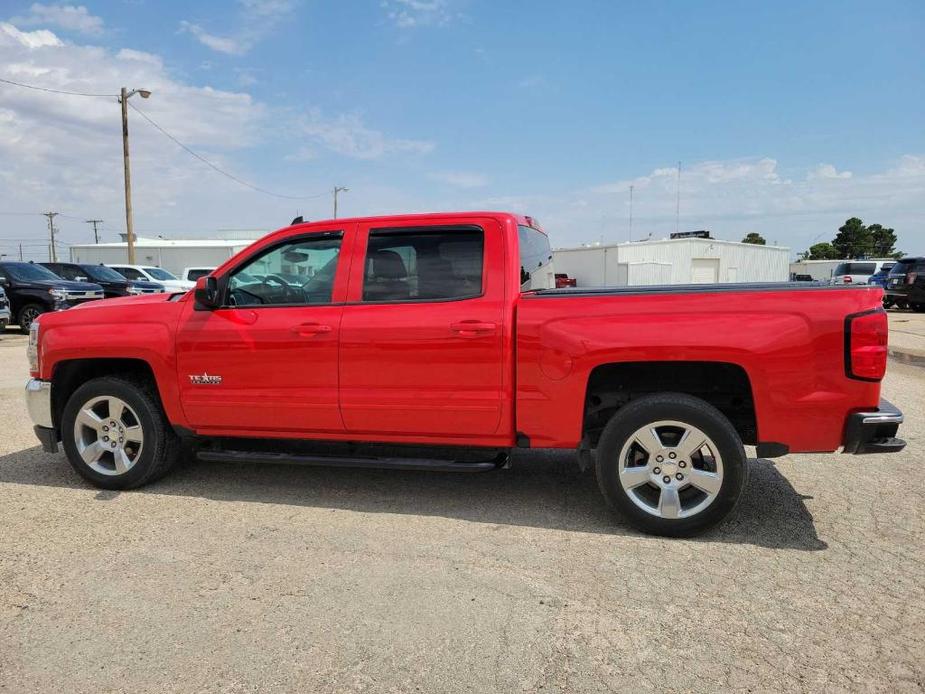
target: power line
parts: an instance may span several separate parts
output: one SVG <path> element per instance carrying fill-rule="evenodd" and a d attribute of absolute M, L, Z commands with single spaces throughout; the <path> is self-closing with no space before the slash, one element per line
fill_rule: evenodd
<path fill-rule="evenodd" d="M 27 84 L 7 79 L 0 78 L 0 82 L 24 88 L 45 92 L 69 95 L 89 97 L 117 97 L 117 94 L 110 94 L 88 93 L 69 91 L 50 88 Z"/>
<path fill-rule="evenodd" d="M 225 171 L 184 144 L 158 124 L 146 114 L 130 102 L 126 103 L 150 124 L 160 132 L 192 156 L 204 163 L 217 172 L 238 183 L 255 191 L 268 195 L 279 198 L 299 200 L 319 198 L 327 195 L 328 193 L 306 196 L 296 196 L 280 194 L 261 188 L 243 180 Z"/>

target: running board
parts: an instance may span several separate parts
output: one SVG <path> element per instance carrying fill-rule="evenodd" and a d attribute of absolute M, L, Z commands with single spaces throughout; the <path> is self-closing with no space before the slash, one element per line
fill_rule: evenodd
<path fill-rule="evenodd" d="M 199 460 L 211 462 L 270 463 L 353 468 L 376 468 L 404 470 L 448 472 L 486 472 L 510 467 L 509 455 L 505 452 L 499 453 L 493 460 L 477 461 L 457 461 L 419 458 L 359 457 L 343 457 L 312 455 L 296 455 L 280 453 L 222 450 L 201 450 L 196 454 Z"/>

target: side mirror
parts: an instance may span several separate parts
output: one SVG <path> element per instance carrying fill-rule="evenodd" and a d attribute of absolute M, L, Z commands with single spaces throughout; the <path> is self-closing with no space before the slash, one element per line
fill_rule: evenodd
<path fill-rule="evenodd" d="M 205 276 L 198 279 L 195 286 L 194 295 L 197 305 L 206 310 L 212 310 L 220 307 L 220 300 L 218 282 L 216 278 L 212 276 Z"/>

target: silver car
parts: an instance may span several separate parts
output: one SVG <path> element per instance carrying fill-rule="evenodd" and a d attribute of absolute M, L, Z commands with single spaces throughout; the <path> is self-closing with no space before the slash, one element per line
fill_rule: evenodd
<path fill-rule="evenodd" d="M 2 332 L 11 321 L 11 315 L 10 304 L 3 287 L 0 287 L 0 332 Z"/>

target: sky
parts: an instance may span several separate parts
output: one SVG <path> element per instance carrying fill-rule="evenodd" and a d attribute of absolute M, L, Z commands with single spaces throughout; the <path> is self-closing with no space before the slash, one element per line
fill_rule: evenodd
<path fill-rule="evenodd" d="M 339 216 L 451 210 L 507 210 L 539 217 L 556 247 L 664 236 L 676 230 L 710 229 L 716 238 L 737 240 L 754 231 L 795 253 L 826 239 L 851 215 L 897 229 L 901 251 L 925 255 L 925 3 L 920 0 L 787 2 L 387 0 L 324 2 L 320 0 L 115 0 L 69 4 L 0 1 L 0 78 L 49 89 L 104 95 L 76 96 L 0 85 L 0 253 L 46 259 L 48 224 L 40 212 L 55 211 L 61 244 L 92 241 L 89 219 L 102 219 L 102 240 L 114 240 L 125 229 L 120 108 L 113 95 L 122 87 L 151 89 L 151 98 L 129 100 L 135 234 L 173 238 L 216 237 L 235 229 L 252 236 L 286 225 L 297 213 L 314 220 L 332 216 L 332 187 L 340 185 Z M 260 190 L 240 184 L 190 155 L 162 130 L 223 171 Z"/>

